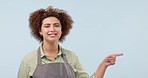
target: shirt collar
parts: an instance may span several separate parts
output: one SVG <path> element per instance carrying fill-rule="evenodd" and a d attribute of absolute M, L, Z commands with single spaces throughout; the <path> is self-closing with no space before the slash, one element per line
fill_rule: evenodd
<path fill-rule="evenodd" d="M 43 46 L 42 48 L 43 42 L 41 42 L 40 45 L 41 57 L 41 58 L 45 56 L 47 56 L 43 50 Z M 61 49 L 63 48 L 59 45 L 58 44 L 59 50 L 57 56 L 60 56 L 62 54 Z"/>

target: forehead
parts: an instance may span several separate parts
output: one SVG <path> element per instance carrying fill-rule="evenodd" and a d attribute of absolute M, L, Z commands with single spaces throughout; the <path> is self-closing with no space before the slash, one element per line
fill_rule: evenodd
<path fill-rule="evenodd" d="M 55 17 L 48 17 L 44 19 L 43 19 L 42 23 L 44 24 L 49 23 L 59 23 L 60 25 L 60 20 Z"/>

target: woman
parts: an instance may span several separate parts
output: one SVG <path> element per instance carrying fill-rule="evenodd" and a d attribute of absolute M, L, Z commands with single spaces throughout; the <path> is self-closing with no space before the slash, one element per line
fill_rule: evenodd
<path fill-rule="evenodd" d="M 18 74 L 18 78 L 103 78 L 105 72 L 107 67 L 115 64 L 116 57 L 118 56 L 122 56 L 124 54 L 113 54 L 106 57 L 100 64 L 97 69 L 91 77 L 89 77 L 87 73 L 83 70 L 82 66 L 79 61 L 78 57 L 73 52 L 63 48 L 59 45 L 59 42 L 62 42 L 65 38 L 65 37 L 69 32 L 69 31 L 72 27 L 73 20 L 71 18 L 69 14 L 65 11 L 61 9 L 55 8 L 51 6 L 50 6 L 46 9 L 40 9 L 34 12 L 30 15 L 29 22 L 29 26 L 31 30 L 32 35 L 38 40 L 41 42 L 39 48 L 31 52 L 24 57 L 20 65 L 19 71 Z"/>

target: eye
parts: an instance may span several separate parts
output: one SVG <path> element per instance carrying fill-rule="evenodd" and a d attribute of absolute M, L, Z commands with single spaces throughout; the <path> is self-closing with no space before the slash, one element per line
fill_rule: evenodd
<path fill-rule="evenodd" d="M 49 28 L 49 25 L 46 25 L 43 27 L 48 28 Z"/>
<path fill-rule="evenodd" d="M 55 25 L 55 27 L 60 27 L 60 25 Z"/>
<path fill-rule="evenodd" d="M 62 25 L 58 24 L 53 25 L 56 27 L 60 27 Z"/>

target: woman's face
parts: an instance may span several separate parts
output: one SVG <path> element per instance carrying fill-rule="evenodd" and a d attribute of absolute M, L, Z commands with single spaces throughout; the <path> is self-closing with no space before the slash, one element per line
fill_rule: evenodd
<path fill-rule="evenodd" d="M 43 36 L 43 41 L 52 42 L 56 42 L 54 41 L 58 42 L 61 36 L 62 32 L 62 27 L 60 21 L 55 17 L 49 17 L 45 18 L 42 22 L 42 24 L 40 34 L 41 35 Z"/>

